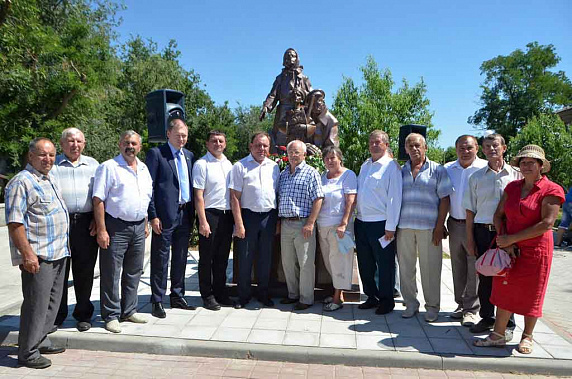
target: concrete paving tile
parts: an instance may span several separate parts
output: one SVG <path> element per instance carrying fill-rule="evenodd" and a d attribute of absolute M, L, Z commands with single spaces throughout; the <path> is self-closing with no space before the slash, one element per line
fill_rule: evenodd
<path fill-rule="evenodd" d="M 289 331 L 295 331 L 308 332 L 319 333 L 321 329 L 321 320 L 294 320 L 291 318 L 288 323 L 286 330 Z"/>
<path fill-rule="evenodd" d="M 283 338 L 284 340 L 285 331 L 271 330 L 262 330 L 252 329 L 252 330 L 248 337 L 247 342 L 253 343 L 270 344 L 282 344 Z"/>
<path fill-rule="evenodd" d="M 275 308 L 265 308 L 263 309 L 262 309 L 258 317 L 258 319 L 269 319 L 278 320 L 289 319 L 291 312 L 289 311 L 285 311 Z"/>
<path fill-rule="evenodd" d="M 189 339 L 208 340 L 212 337 L 215 332 L 217 328 L 216 326 L 192 325 L 186 325 L 180 332 L 180 338 Z"/>
<path fill-rule="evenodd" d="M 213 315 L 209 316 L 203 315 L 198 315 L 191 319 L 187 326 L 215 326 L 217 327 L 222 324 L 222 323 L 226 317 L 225 315 L 219 316 Z"/>
<path fill-rule="evenodd" d="M 261 318 L 259 317 L 254 324 L 253 328 L 257 329 L 280 330 L 286 330 L 288 323 L 288 319 L 286 318 L 279 319 L 267 318 Z"/>
<path fill-rule="evenodd" d="M 249 378 L 252 370 L 251 369 L 245 370 L 236 370 L 228 369 L 224 371 L 223 376 L 223 377 L 228 378 Z"/>
<path fill-rule="evenodd" d="M 293 311 L 293 312 L 290 317 L 290 321 L 294 320 L 315 321 L 321 321 L 322 317 L 321 311 L 320 313 L 310 313 L 306 311 Z"/>
<path fill-rule="evenodd" d="M 188 323 L 195 315 L 188 311 L 184 314 L 173 314 L 169 313 L 166 318 L 162 319 L 156 319 L 155 325 L 184 325 Z M 152 318 L 155 319 L 153 316 Z"/>
<path fill-rule="evenodd" d="M 542 347 L 552 356 L 557 359 L 563 359 L 572 360 L 572 349 L 568 347 L 557 345 L 543 344 Z"/>
<path fill-rule="evenodd" d="M 137 329 L 138 334 L 146 336 L 151 336 L 166 337 L 177 338 L 181 336 L 182 325 L 154 325 L 148 328 L 143 328 Z"/>
<path fill-rule="evenodd" d="M 335 368 L 335 377 L 338 378 L 363 378 L 363 372 L 361 367 L 336 365 Z"/>
<path fill-rule="evenodd" d="M 328 334 L 322 333 L 320 336 L 320 342 L 319 346 L 322 347 L 345 348 L 355 349 L 357 345 L 356 343 L 356 339 L 355 335 L 337 334 Z"/>
<path fill-rule="evenodd" d="M 517 357 L 532 358 L 540 358 L 551 359 L 552 357 L 540 344 L 536 343 L 534 344 L 532 353 L 530 354 L 522 354 L 518 352 L 517 348 L 518 344 L 511 343 L 511 345 L 507 346 L 507 347 L 513 356 Z"/>
<path fill-rule="evenodd" d="M 448 378 L 462 379 L 473 378 L 475 377 L 473 373 L 468 371 L 456 370 L 446 370 L 443 372 L 445 372 Z"/>
<path fill-rule="evenodd" d="M 250 375 L 250 378 L 255 379 L 275 379 L 280 378 L 280 374 L 278 373 L 270 373 L 257 371 L 256 369 L 252 371 Z"/>
<path fill-rule="evenodd" d="M 364 322 L 366 323 L 356 321 L 353 327 L 349 328 L 353 330 L 358 334 L 365 335 L 381 335 L 386 334 L 391 332 L 388 325 L 384 323 L 384 324 L 379 323 L 379 324 Z"/>
<path fill-rule="evenodd" d="M 220 310 L 216 311 L 209 310 L 200 306 L 202 307 L 198 307 L 196 311 L 196 315 L 205 316 L 211 316 L 215 315 L 218 317 L 222 317 L 227 315 L 232 311 L 232 307 L 222 307 Z"/>
<path fill-rule="evenodd" d="M 391 334 L 374 335 L 367 335 L 367 336 L 356 334 L 357 350 L 395 350 Z"/>
<path fill-rule="evenodd" d="M 348 334 L 352 335 L 356 333 L 353 327 L 353 322 L 326 322 L 322 321 L 321 326 L 321 330 L 320 328 L 321 333 L 334 334 Z"/>
<path fill-rule="evenodd" d="M 394 335 L 402 337 L 426 337 L 424 330 L 420 326 L 401 324 L 389 324 L 390 332 Z"/>
<path fill-rule="evenodd" d="M 477 347 L 473 345 L 471 341 L 467 341 L 469 347 L 475 355 L 482 356 L 502 357 L 506 357 L 511 356 L 511 352 L 507 348 L 487 347 Z"/>
<path fill-rule="evenodd" d="M 440 370 L 419 369 L 417 370 L 420 378 L 430 377 L 431 378 L 445 378 L 448 376 L 447 375 L 444 371 Z"/>
<path fill-rule="evenodd" d="M 232 327 L 237 328 L 246 328 L 251 329 L 256 321 L 256 317 L 245 317 L 244 315 L 240 317 L 236 317 L 232 314 L 225 318 L 224 320 L 220 325 L 221 327 L 232 328 Z"/>
<path fill-rule="evenodd" d="M 392 339 L 396 350 L 401 351 L 406 351 L 429 352 L 434 352 L 434 351 L 428 339 L 424 337 L 402 337 L 400 336 Z"/>
<path fill-rule="evenodd" d="M 472 351 L 464 339 L 435 338 L 429 338 L 431 345 L 436 353 L 442 353 L 460 355 L 473 355 Z"/>
<path fill-rule="evenodd" d="M 286 331 L 283 342 L 284 345 L 303 346 L 319 346 L 319 340 L 320 334 L 318 333 L 301 332 L 293 331 Z"/>
<path fill-rule="evenodd" d="M 251 330 L 250 328 L 236 328 L 226 327 L 220 326 L 215 332 L 211 338 L 211 340 L 223 341 L 242 342 L 246 342 Z"/>
<path fill-rule="evenodd" d="M 565 346 L 569 348 L 570 349 L 572 349 L 572 344 L 563 338 L 555 334 L 541 333 L 537 333 L 536 330 L 533 336 L 534 341 L 540 344 L 556 345 Z"/>
<path fill-rule="evenodd" d="M 423 329 L 427 337 L 432 338 L 437 338 L 458 339 L 463 339 L 461 335 L 458 331 L 458 327 L 445 326 L 437 325 L 432 325 L 434 326 L 423 328 Z"/>

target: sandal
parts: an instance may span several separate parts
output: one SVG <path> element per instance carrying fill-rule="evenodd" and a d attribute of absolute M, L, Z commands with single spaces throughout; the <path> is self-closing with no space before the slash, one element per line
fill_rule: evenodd
<path fill-rule="evenodd" d="M 517 348 L 517 351 L 522 354 L 531 354 L 533 350 L 533 342 L 532 338 L 533 338 L 532 334 L 528 334 L 523 332 L 521 340 Z"/>
<path fill-rule="evenodd" d="M 343 304 L 338 304 L 331 302 L 332 303 L 325 304 L 323 308 L 324 311 L 332 312 L 340 309 L 343 308 Z"/>
<path fill-rule="evenodd" d="M 473 343 L 474 346 L 481 347 L 505 347 L 506 345 L 505 335 L 492 331 L 486 338 L 482 339 L 475 340 Z M 498 339 L 494 339 L 490 337 L 494 335 L 498 337 Z"/>

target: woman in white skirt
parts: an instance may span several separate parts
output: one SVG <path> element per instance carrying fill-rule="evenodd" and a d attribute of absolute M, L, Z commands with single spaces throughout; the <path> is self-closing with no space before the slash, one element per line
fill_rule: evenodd
<path fill-rule="evenodd" d="M 353 249 L 338 249 L 338 238 L 350 237 L 353 241 L 353 214 L 357 190 L 357 179 L 355 173 L 343 166 L 343 155 L 340 149 L 334 146 L 329 146 L 323 149 L 323 160 L 327 170 L 322 176 L 322 186 L 324 194 L 324 200 L 317 221 L 319 242 L 325 265 L 332 278 L 335 290 L 333 298 L 328 298 L 324 305 L 324 311 L 334 311 L 343 307 L 342 290 L 350 290 L 351 286 L 353 270 Z"/>

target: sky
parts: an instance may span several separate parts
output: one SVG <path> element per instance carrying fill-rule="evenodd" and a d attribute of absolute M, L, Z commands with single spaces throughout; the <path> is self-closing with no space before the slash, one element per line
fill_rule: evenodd
<path fill-rule="evenodd" d="M 218 105 L 227 101 L 231 108 L 262 104 L 282 66 L 282 55 L 287 48 L 295 48 L 313 87 L 326 91 L 326 103 L 330 105 L 345 76 L 361 84 L 361 68 L 370 54 L 381 69 L 390 69 L 398 89 L 403 78 L 411 84 L 424 80 L 435 127 L 442 132 L 438 143 L 443 147 L 453 146 L 457 136 L 468 133 L 480 136 L 484 132 L 467 123 L 467 118 L 479 109 L 480 87 L 484 79 L 479 68 L 482 63 L 499 55 L 507 55 L 516 49 L 525 50 L 527 43 L 537 41 L 542 45 L 553 44 L 562 61 L 556 69 L 564 71 L 572 79 L 572 0 L 436 1 L 423 0 L 395 1 L 272 1 L 200 0 L 175 1 L 124 0 L 127 9 L 118 14 L 124 19 L 118 30 L 120 43 L 136 35 L 152 39 L 163 49 L 170 39 L 175 39 L 182 54 L 180 60 L 183 67 L 199 74 L 206 90 Z"/>

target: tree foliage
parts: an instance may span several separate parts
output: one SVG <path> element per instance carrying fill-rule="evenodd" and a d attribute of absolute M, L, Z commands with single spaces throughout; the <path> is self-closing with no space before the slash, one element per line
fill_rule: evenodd
<path fill-rule="evenodd" d="M 254 132 L 263 131 L 269 133 L 273 126 L 271 117 L 267 117 L 260 122 L 259 117 L 262 107 L 257 105 L 246 106 L 240 105 L 234 110 L 235 118 L 236 136 L 236 152 L 233 158 L 237 160 L 241 159 L 250 153 L 249 146 L 250 140 Z"/>
<path fill-rule="evenodd" d="M 556 54 L 554 45 L 539 45 L 537 41 L 526 45 L 526 52 L 518 49 L 507 56 L 500 55 L 483 63 L 480 68 L 481 74 L 485 76 L 484 82 L 481 86 L 482 92 L 480 99 L 481 107 L 473 116 L 469 117 L 468 122 L 477 126 L 493 130 L 510 139 L 534 116 L 538 116 L 543 113 L 551 113 L 563 106 L 572 105 L 572 84 L 563 71 L 552 72 L 548 69 L 555 67 L 560 61 L 560 57 Z"/>
<path fill-rule="evenodd" d="M 397 157 L 399 128 L 403 124 L 420 124 L 428 126 L 427 141 L 433 149 L 439 134 L 438 130 L 432 129 L 432 114 L 429 109 L 429 101 L 426 96 L 426 86 L 422 80 L 418 83 L 412 86 L 403 78 L 400 88 L 394 89 L 395 83 L 389 69 L 380 71 L 376 62 L 372 57 L 368 57 L 365 66 L 361 67 L 364 82 L 359 86 L 350 78 L 345 77 L 333 101 L 332 112 L 337 118 L 339 122 L 340 146 L 344 152 L 346 166 L 357 172 L 361 164 L 369 156 L 368 149 L 368 136 L 370 132 L 377 129 L 384 130 L 390 137 L 391 147 Z"/>
<path fill-rule="evenodd" d="M 542 114 L 538 116 L 533 116 L 526 126 L 509 142 L 508 151 L 509 157 L 516 156 L 519 150 L 526 145 L 531 144 L 535 144 L 540 146 L 545 150 L 546 157 L 551 163 L 551 171 L 547 174 L 549 178 L 567 189 L 572 185 L 572 156 L 570 153 L 572 150 L 572 133 L 564 124 L 558 116 L 551 114 Z"/>

